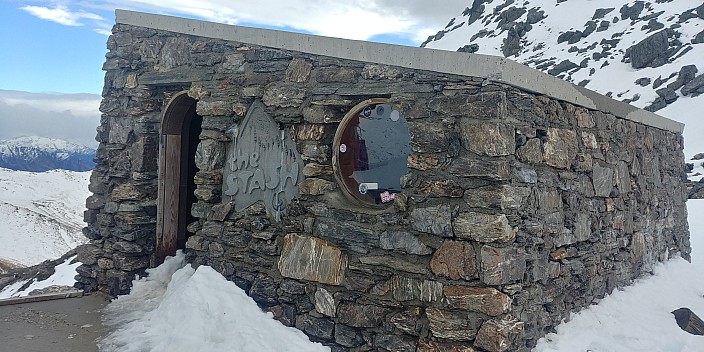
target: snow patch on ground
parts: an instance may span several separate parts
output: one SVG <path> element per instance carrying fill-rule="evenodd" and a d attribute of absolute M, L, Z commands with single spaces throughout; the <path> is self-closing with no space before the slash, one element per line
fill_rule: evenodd
<path fill-rule="evenodd" d="M 134 281 L 132 291 L 129 295 L 121 296 L 104 309 L 104 324 L 115 330 L 98 343 L 101 352 L 135 352 L 158 351 L 183 352 L 189 351 L 209 352 L 221 351 L 242 352 L 279 351 L 330 351 L 327 347 L 311 342 L 302 331 L 286 326 L 273 319 L 273 314 L 263 312 L 245 292 L 208 266 L 199 266 L 196 270 L 185 264 L 185 256 L 179 252 L 176 257 L 170 257 L 159 267 L 148 270 L 149 276 Z"/>
<path fill-rule="evenodd" d="M 21 281 L 17 281 L 12 284 L 7 286 L 1 291 L 0 292 L 0 299 L 5 299 L 15 297 L 19 297 L 18 293 L 25 284 L 31 280 L 19 280 Z"/>
<path fill-rule="evenodd" d="M 0 299 L 28 296 L 32 291 L 46 288 L 50 286 L 73 286 L 75 282 L 74 278 L 77 274 L 76 270 L 82 263 L 79 262 L 71 263 L 77 256 L 73 256 L 55 267 L 55 273 L 45 280 L 40 281 L 36 281 L 33 279 L 19 281 L 5 287 L 0 293 Z M 21 287 L 31 281 L 35 281 L 22 291 Z"/>

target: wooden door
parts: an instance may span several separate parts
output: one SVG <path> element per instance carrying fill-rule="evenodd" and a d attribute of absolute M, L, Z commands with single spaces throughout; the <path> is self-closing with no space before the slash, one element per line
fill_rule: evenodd
<path fill-rule="evenodd" d="M 156 249 L 151 261 L 151 266 L 156 266 L 162 263 L 167 256 L 173 256 L 179 248 L 184 248 L 186 240 L 186 231 L 188 215 L 190 211 L 190 206 L 187 195 L 188 187 L 188 177 L 194 174 L 188 170 L 189 164 L 188 159 L 194 157 L 188 152 L 194 148 L 189 143 L 197 143 L 197 137 L 194 142 L 189 132 L 195 113 L 196 101 L 183 92 L 176 95 L 167 106 L 162 121 L 159 150 L 159 174 L 157 208 Z"/>

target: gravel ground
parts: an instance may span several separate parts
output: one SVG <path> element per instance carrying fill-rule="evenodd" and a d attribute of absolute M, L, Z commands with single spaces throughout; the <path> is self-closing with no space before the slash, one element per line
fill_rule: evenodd
<path fill-rule="evenodd" d="M 101 309 L 109 302 L 103 295 L 93 294 L 77 298 L 70 298 L 39 302 L 0 306 L 0 350 L 12 352 L 97 352 L 96 339 L 104 335 L 105 331 L 100 321 Z"/>

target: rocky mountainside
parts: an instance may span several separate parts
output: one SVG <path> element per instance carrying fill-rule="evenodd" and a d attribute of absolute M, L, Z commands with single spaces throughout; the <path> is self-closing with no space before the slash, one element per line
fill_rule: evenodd
<path fill-rule="evenodd" d="M 638 1 L 616 0 L 474 0 L 442 29 L 423 43 L 424 47 L 503 56 L 611 97 L 688 124 L 685 133 L 685 155 L 692 155 L 704 149 L 691 143 L 698 139 L 704 129 L 694 125 L 696 112 L 704 105 L 704 14 L 704 5 L 701 0 L 656 0 Z"/>
<path fill-rule="evenodd" d="M 41 137 L 22 137 L 11 140 L 0 141 L 0 167 L 21 171 L 26 171 L 39 172 L 56 169 L 63 169 L 73 171 L 86 171 L 92 169 L 94 165 L 95 150 L 76 144 L 61 140 Z"/>

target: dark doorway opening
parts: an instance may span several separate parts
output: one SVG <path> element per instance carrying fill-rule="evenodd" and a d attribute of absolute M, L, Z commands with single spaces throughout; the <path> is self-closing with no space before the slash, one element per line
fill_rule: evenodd
<path fill-rule="evenodd" d="M 183 249 L 189 236 L 186 225 L 198 220 L 191 215 L 191 207 L 196 201 L 194 192 L 196 188 L 194 179 L 198 169 L 195 162 L 195 158 L 201 130 L 202 117 L 196 114 L 196 100 L 188 96 L 185 91 L 173 97 L 167 107 L 162 120 L 159 153 L 159 187 L 157 205 L 157 219 L 156 248 L 151 263 L 153 267 L 162 263 L 167 256 L 173 256 L 178 249 Z"/>
<path fill-rule="evenodd" d="M 181 249 L 185 248 L 185 243 L 192 234 L 187 229 L 188 225 L 199 219 L 191 215 L 191 208 L 193 204 L 197 202 L 195 194 L 196 187 L 195 180 L 196 173 L 200 171 L 196 164 L 195 159 L 200 136 L 202 129 L 202 117 L 195 113 L 195 103 L 187 115 L 182 135 L 186 142 L 182 146 L 182 154 L 188 157 L 182 159 L 184 169 L 187 172 L 182 172 L 183 177 L 185 177 L 186 188 L 185 195 L 185 222 L 182 233 L 185 235 L 180 237 L 176 248 Z"/>

